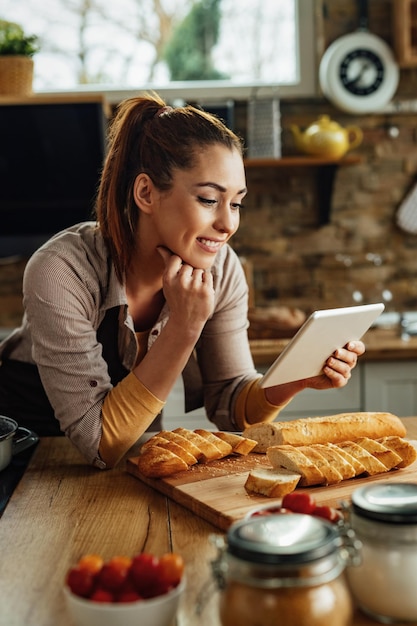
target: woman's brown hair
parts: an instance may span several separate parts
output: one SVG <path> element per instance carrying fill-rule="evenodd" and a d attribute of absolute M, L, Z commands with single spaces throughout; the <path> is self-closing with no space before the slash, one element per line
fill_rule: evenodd
<path fill-rule="evenodd" d="M 109 248 L 119 280 L 123 282 L 136 242 L 136 233 L 139 211 L 133 199 L 133 187 L 137 175 L 143 172 L 148 174 L 156 186 L 162 191 L 171 188 L 174 168 L 185 170 L 190 169 L 194 166 L 197 149 L 216 144 L 221 144 L 232 150 L 236 149 L 243 156 L 242 141 L 216 117 L 190 105 L 174 108 L 170 107 L 156 94 L 127 99 L 119 105 L 109 130 L 107 155 L 104 165 L 96 202 L 96 215 L 100 229 Z"/>

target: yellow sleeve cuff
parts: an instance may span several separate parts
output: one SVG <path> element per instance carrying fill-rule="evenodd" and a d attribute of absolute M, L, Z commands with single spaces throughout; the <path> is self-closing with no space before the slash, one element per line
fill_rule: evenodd
<path fill-rule="evenodd" d="M 109 392 L 103 404 L 102 411 L 102 434 L 99 449 L 100 456 L 108 467 L 114 467 L 128 450 L 142 435 L 154 420 L 165 404 L 153 395 L 138 379 L 133 373 L 130 373 Z"/>
<path fill-rule="evenodd" d="M 252 424 L 262 422 L 270 422 L 274 420 L 282 409 L 288 403 L 278 406 L 269 403 L 265 396 L 264 390 L 260 385 L 261 377 L 250 382 L 242 388 L 236 401 L 235 408 L 235 420 L 238 427 L 242 431 Z"/>

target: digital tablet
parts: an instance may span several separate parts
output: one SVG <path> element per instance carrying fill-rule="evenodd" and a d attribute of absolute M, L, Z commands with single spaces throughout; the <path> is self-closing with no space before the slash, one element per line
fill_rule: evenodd
<path fill-rule="evenodd" d="M 344 346 L 350 341 L 360 339 L 384 309 L 384 303 L 362 305 L 317 311 L 312 313 L 268 370 L 264 376 L 261 384 L 264 388 L 311 377 L 320 374 L 327 359 L 335 350 Z"/>

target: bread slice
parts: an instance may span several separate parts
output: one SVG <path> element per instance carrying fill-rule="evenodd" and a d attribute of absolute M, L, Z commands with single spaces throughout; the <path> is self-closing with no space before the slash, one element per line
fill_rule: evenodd
<path fill-rule="evenodd" d="M 172 475 L 181 471 L 188 470 L 189 468 L 188 464 L 180 457 L 170 450 L 157 446 L 148 446 L 138 457 L 138 470 L 145 476 L 151 478 L 160 478 Z"/>
<path fill-rule="evenodd" d="M 349 460 L 347 459 L 343 450 L 337 448 L 336 444 L 313 444 L 311 448 L 316 448 L 326 459 L 332 467 L 336 468 L 343 480 L 353 478 L 356 474 L 356 470 Z"/>
<path fill-rule="evenodd" d="M 412 464 L 417 458 L 417 452 L 415 447 L 408 441 L 400 437 L 394 436 L 389 436 L 376 440 L 380 443 L 393 451 L 401 457 L 401 462 L 396 466 L 400 469 L 408 466 Z"/>
<path fill-rule="evenodd" d="M 327 447 L 334 449 L 340 455 L 353 467 L 354 473 L 353 477 L 358 476 L 365 473 L 366 469 L 362 462 L 357 458 L 352 455 L 347 449 L 343 448 L 338 444 L 328 443 Z"/>
<path fill-rule="evenodd" d="M 188 451 L 188 449 L 179 444 L 169 440 L 159 435 L 155 435 L 146 442 L 141 446 L 140 453 L 142 453 L 149 448 L 153 446 L 159 446 L 170 450 L 176 454 L 184 460 L 189 466 L 193 465 L 197 463 L 197 458 Z"/>
<path fill-rule="evenodd" d="M 339 447 L 345 450 L 361 462 L 365 469 L 365 473 L 371 476 L 386 472 L 387 468 L 382 462 L 362 446 L 355 442 L 347 441 L 338 443 L 338 447 Z"/>
<path fill-rule="evenodd" d="M 406 434 L 405 426 L 398 417 L 390 413 L 362 412 L 345 413 L 328 416 L 304 418 L 285 422 L 259 423 L 250 426 L 243 431 L 243 436 L 259 441 L 254 452 L 266 452 L 267 448 L 271 446 L 286 444 L 295 445 L 309 445 L 315 443 L 336 443 L 349 440 L 354 441 L 362 437 L 377 438 L 394 435 L 402 437 Z"/>
<path fill-rule="evenodd" d="M 342 481 L 343 477 L 334 464 L 330 464 L 324 455 L 318 449 L 313 446 L 301 446 L 296 448 L 303 453 L 313 463 L 320 469 L 325 478 L 325 483 L 329 485 L 338 483 Z"/>
<path fill-rule="evenodd" d="M 402 459 L 397 453 L 386 447 L 382 444 L 375 440 L 367 438 L 361 438 L 356 442 L 363 447 L 382 463 L 389 470 L 396 468 L 400 462 L 401 463 Z"/>
<path fill-rule="evenodd" d="M 233 433 L 222 431 L 216 431 L 212 433 L 217 437 L 229 443 L 232 447 L 232 453 L 244 456 L 250 453 L 254 449 L 257 444 L 256 440 L 249 439 L 240 435 Z"/>
<path fill-rule="evenodd" d="M 219 449 L 223 458 L 231 454 L 232 454 L 233 449 L 231 444 L 226 441 L 215 436 L 212 432 L 205 429 L 198 428 L 194 430 L 195 433 L 202 436 Z"/>
<path fill-rule="evenodd" d="M 248 493 L 253 493 L 275 498 L 279 498 L 294 491 L 301 478 L 300 474 L 283 469 L 278 469 L 266 468 L 257 468 L 250 471 L 246 480 L 244 487 Z"/>
<path fill-rule="evenodd" d="M 220 450 L 209 441 L 197 433 L 193 431 L 180 427 L 175 429 L 171 432 L 178 434 L 182 436 L 192 443 L 199 451 L 199 456 L 198 458 L 199 462 L 206 462 L 222 458 L 222 454 Z"/>
<path fill-rule="evenodd" d="M 142 453 L 148 448 L 154 445 L 157 445 L 161 443 L 165 443 L 169 440 L 163 437 L 158 433 L 158 434 L 154 435 L 144 443 L 142 445 L 140 449 L 140 453 Z"/>
<path fill-rule="evenodd" d="M 158 443 L 157 446 L 166 449 L 170 450 L 176 454 L 186 462 L 189 467 L 198 463 L 197 458 L 191 454 L 184 448 L 180 445 L 172 441 L 165 440 L 161 443 Z"/>
<path fill-rule="evenodd" d="M 279 446 L 270 446 L 267 451 L 267 456 L 273 468 L 278 469 L 285 469 L 301 475 L 299 486 L 307 486 L 325 484 L 326 478 L 320 469 L 296 447 L 289 445 L 281 445 Z"/>
<path fill-rule="evenodd" d="M 201 455 L 200 449 L 192 442 L 186 438 L 179 434 L 171 431 L 167 431 L 163 430 L 158 435 L 169 441 L 172 441 L 176 443 L 186 450 L 188 453 L 192 455 L 198 460 Z"/>

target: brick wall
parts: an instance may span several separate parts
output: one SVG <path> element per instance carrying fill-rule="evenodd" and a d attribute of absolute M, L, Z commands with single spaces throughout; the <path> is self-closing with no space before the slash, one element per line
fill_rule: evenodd
<path fill-rule="evenodd" d="M 417 236 L 404 233 L 396 226 L 396 213 L 404 197 L 417 181 L 417 113 L 401 112 L 373 115 L 349 115 L 336 109 L 326 99 L 318 98 L 314 100 L 282 101 L 281 106 L 283 156 L 296 153 L 290 125 L 295 123 L 303 129 L 324 113 L 343 126 L 358 125 L 364 132 L 363 142 L 355 152 L 361 159 L 360 163 L 337 169 L 328 224 L 321 224 L 320 219 L 323 209 L 317 187 L 320 182 L 316 168 L 262 169 L 247 169 L 249 193 L 243 213 L 241 227 L 234 239 L 234 249 L 250 260 L 254 268 L 255 303 L 259 306 L 287 304 L 310 310 L 317 307 L 347 305 L 360 301 L 359 292 L 363 297 L 363 302 L 381 300 L 383 290 L 392 294 L 391 309 L 417 308 Z M 356 0 L 324 0 L 318 3 L 324 47 L 344 33 L 355 31 L 358 23 L 358 8 Z M 369 29 L 392 45 L 392 4 L 390 0 L 369 0 Z M 394 100 L 411 104 L 417 111 L 417 74 L 415 69 L 402 69 L 399 88 Z M 241 130 L 243 135 L 246 121 L 244 108 L 239 106 Z"/>

